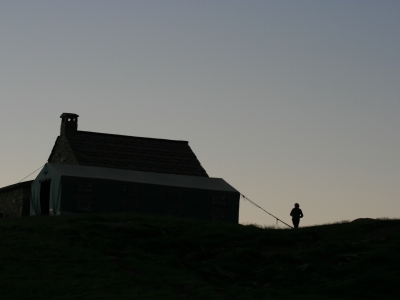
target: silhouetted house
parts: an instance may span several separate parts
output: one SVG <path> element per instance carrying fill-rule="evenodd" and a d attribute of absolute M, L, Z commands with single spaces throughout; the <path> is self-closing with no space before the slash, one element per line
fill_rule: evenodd
<path fill-rule="evenodd" d="M 4 216 L 11 217 L 15 217 L 28 216 L 30 208 L 30 202 L 31 185 L 33 181 L 27 181 L 19 183 L 0 188 L 0 217 Z"/>
<path fill-rule="evenodd" d="M 179 141 L 160 139 L 127 136 L 81 131 L 77 131 L 78 123 L 78 115 L 63 113 L 61 116 L 62 120 L 61 125 L 61 134 L 57 139 L 47 162 L 54 163 L 69 164 L 131 170 L 138 171 L 184 175 L 208 177 L 207 173 L 203 168 L 186 141 Z"/>
<path fill-rule="evenodd" d="M 61 117 L 61 134 L 57 139 L 46 165 L 32 184 L 30 215 L 57 215 L 66 213 L 89 212 L 107 212 L 130 211 L 191 217 L 201 219 L 218 220 L 238 223 L 240 193 L 222 179 L 209 177 L 186 141 L 178 141 L 117 135 L 82 131 L 77 131 L 78 115 L 63 113 Z"/>

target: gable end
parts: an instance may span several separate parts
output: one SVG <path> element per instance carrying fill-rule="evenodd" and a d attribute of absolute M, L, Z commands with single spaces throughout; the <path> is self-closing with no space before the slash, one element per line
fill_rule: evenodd
<path fill-rule="evenodd" d="M 48 162 L 52 163 L 67 164 L 72 164 L 79 165 L 78 159 L 75 155 L 73 150 L 66 136 L 58 136 L 54 146 L 53 147 L 52 151 L 48 159 Z"/>

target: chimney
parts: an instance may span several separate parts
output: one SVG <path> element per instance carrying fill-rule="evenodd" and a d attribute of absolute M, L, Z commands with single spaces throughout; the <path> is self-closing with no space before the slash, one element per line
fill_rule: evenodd
<path fill-rule="evenodd" d="M 64 113 L 59 117 L 63 120 L 61 122 L 61 126 L 60 135 L 62 136 L 67 134 L 68 133 L 75 133 L 77 132 L 78 124 L 78 117 L 80 117 L 76 114 L 70 113 Z"/>

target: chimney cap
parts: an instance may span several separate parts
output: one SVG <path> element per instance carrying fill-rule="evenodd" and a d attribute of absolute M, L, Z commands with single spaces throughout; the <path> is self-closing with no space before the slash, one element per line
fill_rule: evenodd
<path fill-rule="evenodd" d="M 59 117 L 62 118 L 66 117 L 71 118 L 75 118 L 79 117 L 79 115 L 72 113 L 64 113 Z"/>

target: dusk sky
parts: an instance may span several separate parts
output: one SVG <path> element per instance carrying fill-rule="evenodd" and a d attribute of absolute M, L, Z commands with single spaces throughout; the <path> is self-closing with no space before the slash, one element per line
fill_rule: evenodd
<path fill-rule="evenodd" d="M 60 129 L 60 115 L 64 112 L 79 114 L 78 130 L 187 141 L 210 177 L 220 177 L 249 198 L 287 223 L 291 222 L 289 212 L 297 201 L 305 215 L 299 226 L 312 225 L 361 218 L 400 218 L 400 1 L 348 1 L 268 1 L 236 0 L 192 1 L 187 0 L 101 1 L 10 1 L 2 0 L 0 4 L 0 93 L 2 115 L 0 119 L 1 145 L 0 187 L 13 184 L 46 163 Z M 240 224 L 254 223 L 269 226 L 275 225 L 275 219 L 241 199 L 240 208 Z M 35 179 L 36 173 L 25 180 Z"/>

